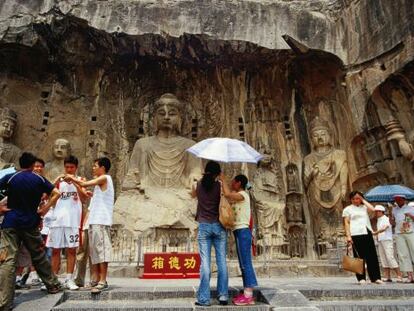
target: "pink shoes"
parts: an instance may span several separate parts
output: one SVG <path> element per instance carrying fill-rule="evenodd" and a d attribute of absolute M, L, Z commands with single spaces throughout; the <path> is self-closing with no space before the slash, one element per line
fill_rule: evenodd
<path fill-rule="evenodd" d="M 233 299 L 232 301 L 234 305 L 242 306 L 245 305 L 254 305 L 255 303 L 254 298 L 252 297 L 246 297 L 244 294 L 240 294 L 234 298 Z"/>

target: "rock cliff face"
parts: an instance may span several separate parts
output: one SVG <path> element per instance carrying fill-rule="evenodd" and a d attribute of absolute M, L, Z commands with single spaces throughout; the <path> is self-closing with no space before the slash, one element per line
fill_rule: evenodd
<path fill-rule="evenodd" d="M 100 154 L 108 155 L 114 162 L 113 174 L 118 188 L 126 172 L 126 164 L 136 139 L 153 134 L 151 107 L 155 99 L 164 93 L 173 93 L 187 104 L 182 135 L 197 141 L 211 136 L 227 136 L 243 139 L 262 152 L 271 155 L 272 166 L 242 168 L 236 165 L 225 168 L 230 173 L 243 169 L 256 184 L 257 210 L 262 245 L 271 245 L 276 255 L 303 256 L 312 251 L 315 242 L 321 252 L 334 242 L 322 234 L 339 221 L 337 213 L 346 200 L 342 200 L 333 207 L 322 211 L 331 223 L 320 223 L 314 203 L 335 197 L 340 188 L 365 190 L 374 185 L 385 182 L 400 182 L 414 187 L 414 176 L 412 171 L 414 128 L 412 121 L 414 114 L 414 8 L 411 0 L 385 1 L 368 0 L 260 1 L 183 1 L 110 1 L 41 0 L 27 1 L 5 0 L 0 3 L 0 106 L 16 111 L 18 123 L 13 140 L 21 149 L 32 150 L 49 161 L 52 157 L 51 146 L 57 137 L 70 139 L 73 153 L 81 159 L 83 172 L 90 176 L 91 161 Z M 316 117 L 329 122 L 330 150 L 345 151 L 348 172 L 346 181 L 336 187 L 338 163 L 316 148 L 323 141 L 313 140 L 311 121 Z M 312 153 L 318 158 L 317 167 L 331 185 L 317 195 L 310 190 L 315 176 L 311 174 L 309 184 L 302 179 L 307 168 L 302 159 Z M 263 214 L 273 221 L 260 224 Z M 267 199 L 277 204 L 268 206 Z M 271 180 L 269 188 L 265 178 Z"/>

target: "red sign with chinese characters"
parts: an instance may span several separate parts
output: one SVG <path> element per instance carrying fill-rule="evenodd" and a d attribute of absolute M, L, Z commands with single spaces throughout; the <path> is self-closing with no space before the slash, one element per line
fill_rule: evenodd
<path fill-rule="evenodd" d="M 198 253 L 177 253 L 174 252 L 170 253 L 144 253 L 144 272 L 141 278 L 148 279 L 164 279 L 187 278 L 199 278 L 200 261 L 200 257 Z"/>

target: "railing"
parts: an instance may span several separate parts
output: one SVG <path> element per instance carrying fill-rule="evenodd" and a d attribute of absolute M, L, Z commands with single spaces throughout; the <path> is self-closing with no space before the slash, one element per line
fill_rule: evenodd
<path fill-rule="evenodd" d="M 144 257 L 144 253 L 155 252 L 198 252 L 198 247 L 197 238 L 189 236 L 172 234 L 162 234 L 161 236 L 151 235 L 147 236 L 139 235 L 132 235 L 129 231 L 122 229 L 112 230 L 113 258 L 112 262 L 120 264 L 134 264 L 139 265 L 143 264 Z M 255 246 L 255 254 L 254 258 L 255 262 L 268 266 L 272 263 L 279 262 L 286 262 L 294 260 L 301 261 L 327 261 L 331 264 L 339 264 L 345 251 L 345 246 L 335 241 L 332 243 L 319 243 L 311 247 L 306 238 L 297 238 L 290 241 L 280 241 L 279 245 L 274 245 L 274 241 L 258 240 Z M 229 260 L 237 260 L 237 254 L 233 235 L 229 233 L 228 240 L 228 253 L 227 255 Z"/>

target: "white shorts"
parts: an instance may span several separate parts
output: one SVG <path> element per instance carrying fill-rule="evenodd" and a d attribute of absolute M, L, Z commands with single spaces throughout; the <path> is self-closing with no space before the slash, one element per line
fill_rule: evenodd
<path fill-rule="evenodd" d="M 393 241 L 391 240 L 386 240 L 382 241 L 379 241 L 378 245 L 378 249 L 382 266 L 384 268 L 398 268 L 398 264 L 395 258 L 394 253 Z"/>
<path fill-rule="evenodd" d="M 63 248 L 77 248 L 79 245 L 79 228 L 60 227 L 49 228 L 49 232 L 46 243 L 46 247 L 58 249 Z"/>

